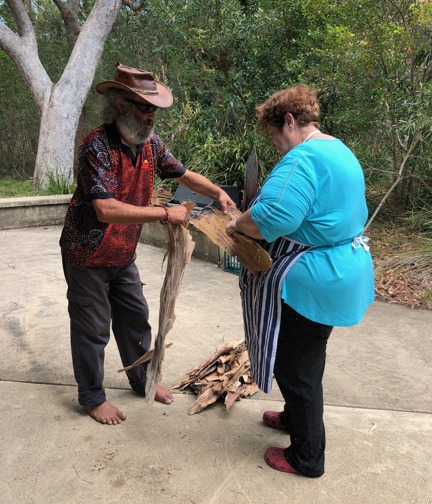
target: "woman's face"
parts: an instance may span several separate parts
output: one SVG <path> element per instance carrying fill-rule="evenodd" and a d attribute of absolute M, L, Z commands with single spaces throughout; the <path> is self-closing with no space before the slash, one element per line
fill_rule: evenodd
<path fill-rule="evenodd" d="M 296 144 L 294 131 L 290 128 L 288 124 L 284 123 L 283 127 L 281 128 L 274 126 L 269 125 L 268 129 L 271 139 L 272 146 L 279 151 L 284 155 L 290 151 L 294 147 L 299 143 L 297 142 Z"/>

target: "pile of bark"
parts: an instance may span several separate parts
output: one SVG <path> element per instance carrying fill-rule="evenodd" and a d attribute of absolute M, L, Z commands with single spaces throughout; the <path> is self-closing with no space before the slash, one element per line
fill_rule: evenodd
<path fill-rule="evenodd" d="M 240 342 L 233 340 L 219 349 L 212 356 L 186 375 L 176 384 L 171 388 L 183 390 L 190 388 L 198 397 L 189 410 L 189 414 L 193 415 L 218 400 L 223 401 L 228 411 L 236 400 L 254 395 L 259 390 L 251 375 L 249 358 L 245 342 Z"/>

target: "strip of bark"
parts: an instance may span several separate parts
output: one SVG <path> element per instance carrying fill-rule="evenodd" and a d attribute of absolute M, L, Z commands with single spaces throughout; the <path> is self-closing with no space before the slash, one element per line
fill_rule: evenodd
<path fill-rule="evenodd" d="M 159 328 L 155 341 L 154 352 L 147 370 L 147 375 L 145 393 L 147 403 L 153 403 L 157 387 L 161 381 L 162 375 L 162 368 L 165 352 L 165 339 L 167 334 L 172 328 L 175 318 L 175 303 L 180 287 L 186 265 L 191 259 L 193 250 L 195 245 L 189 232 L 185 227 L 168 223 L 165 227 L 167 234 L 167 269 L 160 295 Z M 193 202 L 182 203 L 188 210 L 189 214 L 194 206 Z"/>
<path fill-rule="evenodd" d="M 272 260 L 268 253 L 254 240 L 244 235 L 237 233 L 233 236 L 227 234 L 226 230 L 226 226 L 229 221 L 242 215 L 238 209 L 234 208 L 230 208 L 226 214 L 217 209 L 213 209 L 208 212 L 203 212 L 192 219 L 191 224 L 208 236 L 211 241 L 220 247 L 231 256 L 236 257 L 240 263 L 246 267 L 249 271 L 254 273 L 262 271 L 265 272 L 269 270 L 272 264 Z"/>

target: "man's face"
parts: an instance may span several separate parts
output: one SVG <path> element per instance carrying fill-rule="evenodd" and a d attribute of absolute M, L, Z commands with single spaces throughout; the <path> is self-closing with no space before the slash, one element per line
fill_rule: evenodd
<path fill-rule="evenodd" d="M 146 105 L 127 99 L 129 100 L 124 99 L 122 103 L 123 114 L 119 115 L 116 122 L 121 135 L 125 137 L 128 140 L 136 144 L 144 143 L 149 139 L 154 129 L 155 121 L 155 112 L 156 108 L 150 105 Z"/>

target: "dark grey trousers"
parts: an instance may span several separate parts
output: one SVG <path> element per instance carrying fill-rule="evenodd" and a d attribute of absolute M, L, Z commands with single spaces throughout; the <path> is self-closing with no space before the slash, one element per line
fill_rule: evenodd
<path fill-rule="evenodd" d="M 134 261 L 123 267 L 107 267 L 85 268 L 76 267 L 63 258 L 63 269 L 68 287 L 67 291 L 68 307 L 70 319 L 70 336 L 74 373 L 78 388 L 79 403 L 84 406 L 101 404 L 106 400 L 105 391 L 103 387 L 105 348 L 109 341 L 111 325 L 123 365 L 127 367 L 149 350 L 151 342 L 151 328 L 148 321 L 149 312 L 147 303 L 143 293 L 139 273 Z M 146 365 L 140 365 L 127 372 L 131 388 L 138 393 L 145 393 Z"/>
<path fill-rule="evenodd" d="M 333 327 L 314 322 L 302 316 L 283 302 L 282 315 L 274 372 L 275 377 L 285 401 L 284 410 L 281 415 L 281 421 L 285 424 L 290 435 L 291 444 L 285 451 L 285 457 L 292 467 L 304 475 L 310 477 L 319 477 L 324 473 L 325 455 L 325 431 L 323 419 L 323 391 L 322 382 L 325 366 L 327 341 L 332 331 Z"/>

